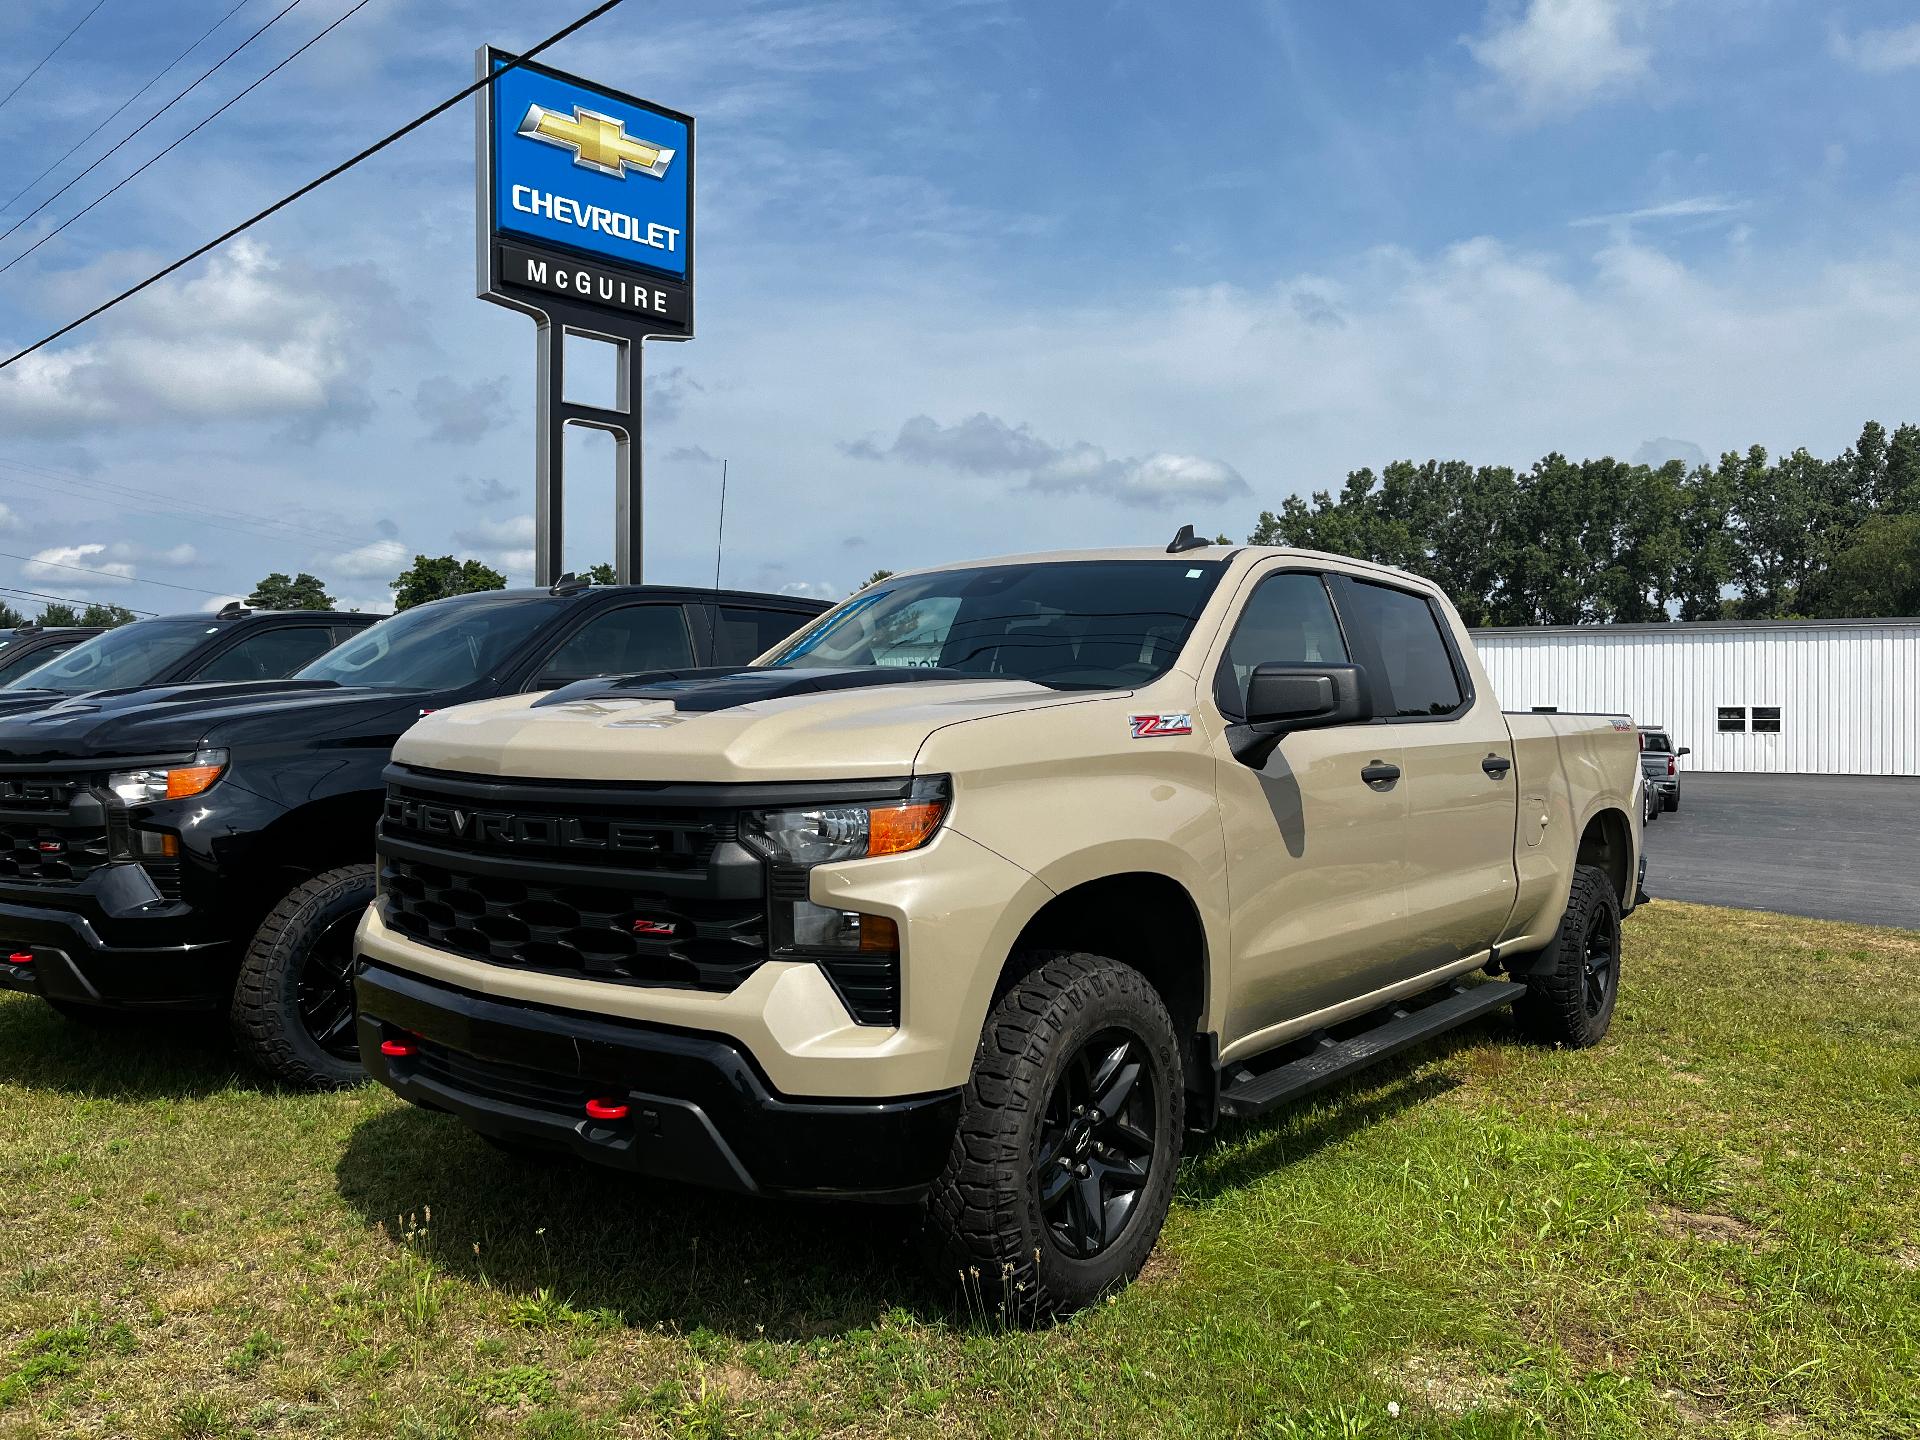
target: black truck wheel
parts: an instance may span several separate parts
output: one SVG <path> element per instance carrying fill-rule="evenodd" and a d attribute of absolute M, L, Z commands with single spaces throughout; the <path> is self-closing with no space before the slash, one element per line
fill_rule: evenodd
<path fill-rule="evenodd" d="M 1677 787 L 1665 795 L 1664 804 L 1664 809 L 1669 812 L 1677 812 L 1680 807 L 1680 793 Z"/>
<path fill-rule="evenodd" d="M 929 1197 L 929 1215 L 971 1292 L 1015 1322 L 1033 1323 L 1083 1307 L 1138 1275 L 1157 1239 L 1169 1208 L 1183 1138 L 1184 1096 L 1180 1047 L 1171 1018 L 1157 993 L 1140 972 L 1102 956 L 1049 952 L 994 1008 L 983 1029 L 949 1158 Z"/>
<path fill-rule="evenodd" d="M 276 1078 L 304 1088 L 343 1088 L 366 1079 L 358 1054 L 353 993 L 353 934 L 374 895 L 374 870 L 368 863 L 329 870 L 296 886 L 271 911 L 256 932 L 240 968 L 231 1011 L 232 1031 L 241 1050 Z"/>
<path fill-rule="evenodd" d="M 1620 972 L 1620 901 L 1607 874 L 1596 866 L 1576 866 L 1567 908 L 1552 943 L 1522 975 L 1528 991 L 1515 1005 L 1515 1016 L 1526 1035 L 1538 1042 L 1582 1049 L 1595 1044 L 1606 1034 L 1616 1004 Z"/>

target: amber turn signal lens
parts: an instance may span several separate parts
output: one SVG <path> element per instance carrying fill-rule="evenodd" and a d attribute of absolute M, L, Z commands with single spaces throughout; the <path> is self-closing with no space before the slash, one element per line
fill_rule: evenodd
<path fill-rule="evenodd" d="M 945 810 L 945 801 L 911 803 L 888 807 L 875 806 L 870 812 L 868 856 L 874 857 L 911 851 L 923 845 L 938 827 Z"/>
<path fill-rule="evenodd" d="M 170 769 L 166 773 L 166 798 L 171 799 L 192 797 L 208 790 L 216 781 L 224 768 L 220 765 L 197 765 Z"/>
<path fill-rule="evenodd" d="M 859 948 L 861 952 L 892 954 L 898 953 L 898 934 L 896 922 L 890 917 L 867 915 L 861 915 L 859 929 Z"/>

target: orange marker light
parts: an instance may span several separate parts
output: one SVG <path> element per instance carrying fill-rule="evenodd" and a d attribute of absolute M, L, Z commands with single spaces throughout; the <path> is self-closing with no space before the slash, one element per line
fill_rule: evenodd
<path fill-rule="evenodd" d="M 898 952 L 898 934 L 896 922 L 890 917 L 870 915 L 862 915 L 860 919 L 860 952 L 893 954 Z"/>
<path fill-rule="evenodd" d="M 875 807 L 870 811 L 868 856 L 881 856 L 914 850 L 925 844 L 938 827 L 946 807 L 944 800 L 914 802 L 890 807 Z"/>
<path fill-rule="evenodd" d="M 203 793 L 213 785 L 224 769 L 223 765 L 201 765 L 170 769 L 167 773 L 166 799 L 186 798 Z"/>

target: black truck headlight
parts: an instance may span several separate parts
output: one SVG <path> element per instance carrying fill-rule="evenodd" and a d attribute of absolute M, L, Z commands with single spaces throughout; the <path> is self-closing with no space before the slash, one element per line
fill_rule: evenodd
<path fill-rule="evenodd" d="M 108 776 L 108 788 L 125 803 L 130 806 L 195 796 L 205 792 L 219 779 L 228 763 L 228 752 L 220 749 L 201 750 L 186 763 L 116 772 Z"/>
<path fill-rule="evenodd" d="M 933 838 L 946 813 L 950 792 L 945 776 L 916 780 L 906 800 L 805 807 L 750 813 L 741 817 L 741 836 L 753 849 L 780 865 L 808 866 L 901 853 L 920 848 Z"/>

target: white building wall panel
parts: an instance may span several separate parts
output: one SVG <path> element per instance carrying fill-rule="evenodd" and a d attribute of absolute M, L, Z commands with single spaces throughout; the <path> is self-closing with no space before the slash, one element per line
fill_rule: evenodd
<path fill-rule="evenodd" d="M 1521 710 L 1537 707 L 1622 713 L 1669 728 L 1677 744 L 1690 746 L 1689 769 L 1738 772 L 1920 775 L 1920 621 L 1890 621 L 1883 625 L 1594 629 L 1588 633 L 1559 629 L 1482 631 L 1474 635 L 1479 653 L 1503 707 Z M 1754 707 L 1779 707 L 1780 733 L 1756 733 L 1751 726 Z M 1744 728 L 1723 733 L 1717 719 L 1721 706 L 1745 710 Z"/>

